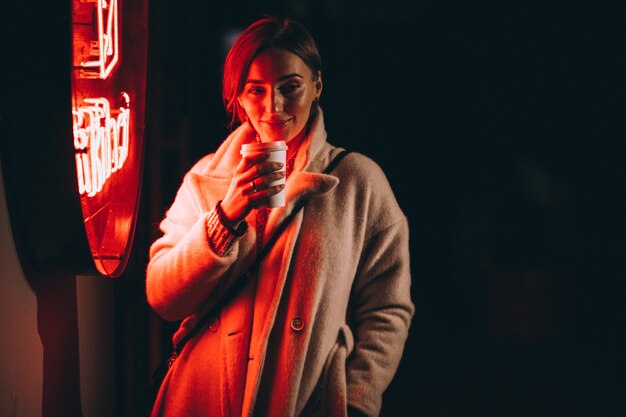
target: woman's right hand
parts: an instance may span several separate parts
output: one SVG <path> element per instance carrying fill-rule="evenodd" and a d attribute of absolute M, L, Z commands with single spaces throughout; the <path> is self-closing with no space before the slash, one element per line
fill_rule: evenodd
<path fill-rule="evenodd" d="M 253 209 L 267 204 L 268 197 L 278 193 L 284 188 L 284 184 L 270 187 L 269 185 L 285 176 L 284 164 L 276 162 L 268 162 L 269 153 L 260 152 L 243 156 L 234 173 L 228 192 L 222 201 L 221 206 L 225 219 L 231 227 L 236 228 Z"/>

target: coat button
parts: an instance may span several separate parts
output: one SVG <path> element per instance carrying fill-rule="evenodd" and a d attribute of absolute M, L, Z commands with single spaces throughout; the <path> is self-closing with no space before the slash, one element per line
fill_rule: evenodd
<path fill-rule="evenodd" d="M 212 332 L 217 332 L 219 324 L 219 319 L 215 318 L 214 318 L 209 321 L 209 330 Z"/>
<path fill-rule="evenodd" d="M 294 317 L 291 321 L 291 327 L 294 331 L 299 332 L 303 330 L 304 326 L 304 322 L 302 318 L 300 317 Z"/>

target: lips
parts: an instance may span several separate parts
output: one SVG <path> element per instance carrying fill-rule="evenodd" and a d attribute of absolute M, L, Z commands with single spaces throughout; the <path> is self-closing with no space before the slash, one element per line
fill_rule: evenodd
<path fill-rule="evenodd" d="M 281 129 L 287 126 L 287 125 L 291 120 L 291 118 L 287 119 L 274 119 L 262 121 L 262 123 L 263 123 L 269 127 L 269 128 L 277 130 Z"/>

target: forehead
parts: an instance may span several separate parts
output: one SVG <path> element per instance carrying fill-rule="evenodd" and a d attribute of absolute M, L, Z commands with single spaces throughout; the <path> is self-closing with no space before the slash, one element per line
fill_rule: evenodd
<path fill-rule="evenodd" d="M 268 49 L 255 57 L 251 63 L 248 72 L 247 80 L 260 80 L 268 82 L 273 82 L 288 74 L 298 74 L 306 79 L 310 79 L 313 73 L 300 57 L 288 51 L 277 49 Z"/>

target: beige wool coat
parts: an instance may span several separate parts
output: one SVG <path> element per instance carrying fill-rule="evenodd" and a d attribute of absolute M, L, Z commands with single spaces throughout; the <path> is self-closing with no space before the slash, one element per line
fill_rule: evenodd
<path fill-rule="evenodd" d="M 307 204 L 283 233 L 262 264 L 255 285 L 248 286 L 231 304 L 224 308 L 207 329 L 188 343 L 164 380 L 153 409 L 153 416 L 179 417 L 204 416 L 345 416 L 347 404 L 370 416 L 378 416 L 383 393 L 395 373 L 402 354 L 414 308 L 410 298 L 410 279 L 407 222 L 381 169 L 371 160 L 360 154 L 350 153 L 329 176 L 321 173 L 340 150 L 327 142 L 321 110 L 310 133 L 303 144 L 286 184 L 286 207 L 271 209 L 265 232 L 264 242 L 301 199 L 307 199 Z M 254 260 L 256 253 L 255 210 L 246 218 L 251 227 L 223 258 L 215 254 L 208 244 L 205 221 L 208 213 L 227 192 L 232 172 L 240 160 L 240 146 L 255 139 L 254 133 L 247 123 L 232 133 L 214 153 L 203 158 L 186 175 L 174 202 L 160 226 L 163 235 L 151 246 L 146 285 L 148 302 L 166 320 L 184 320 L 174 339 L 179 340 L 192 324 Z"/>

